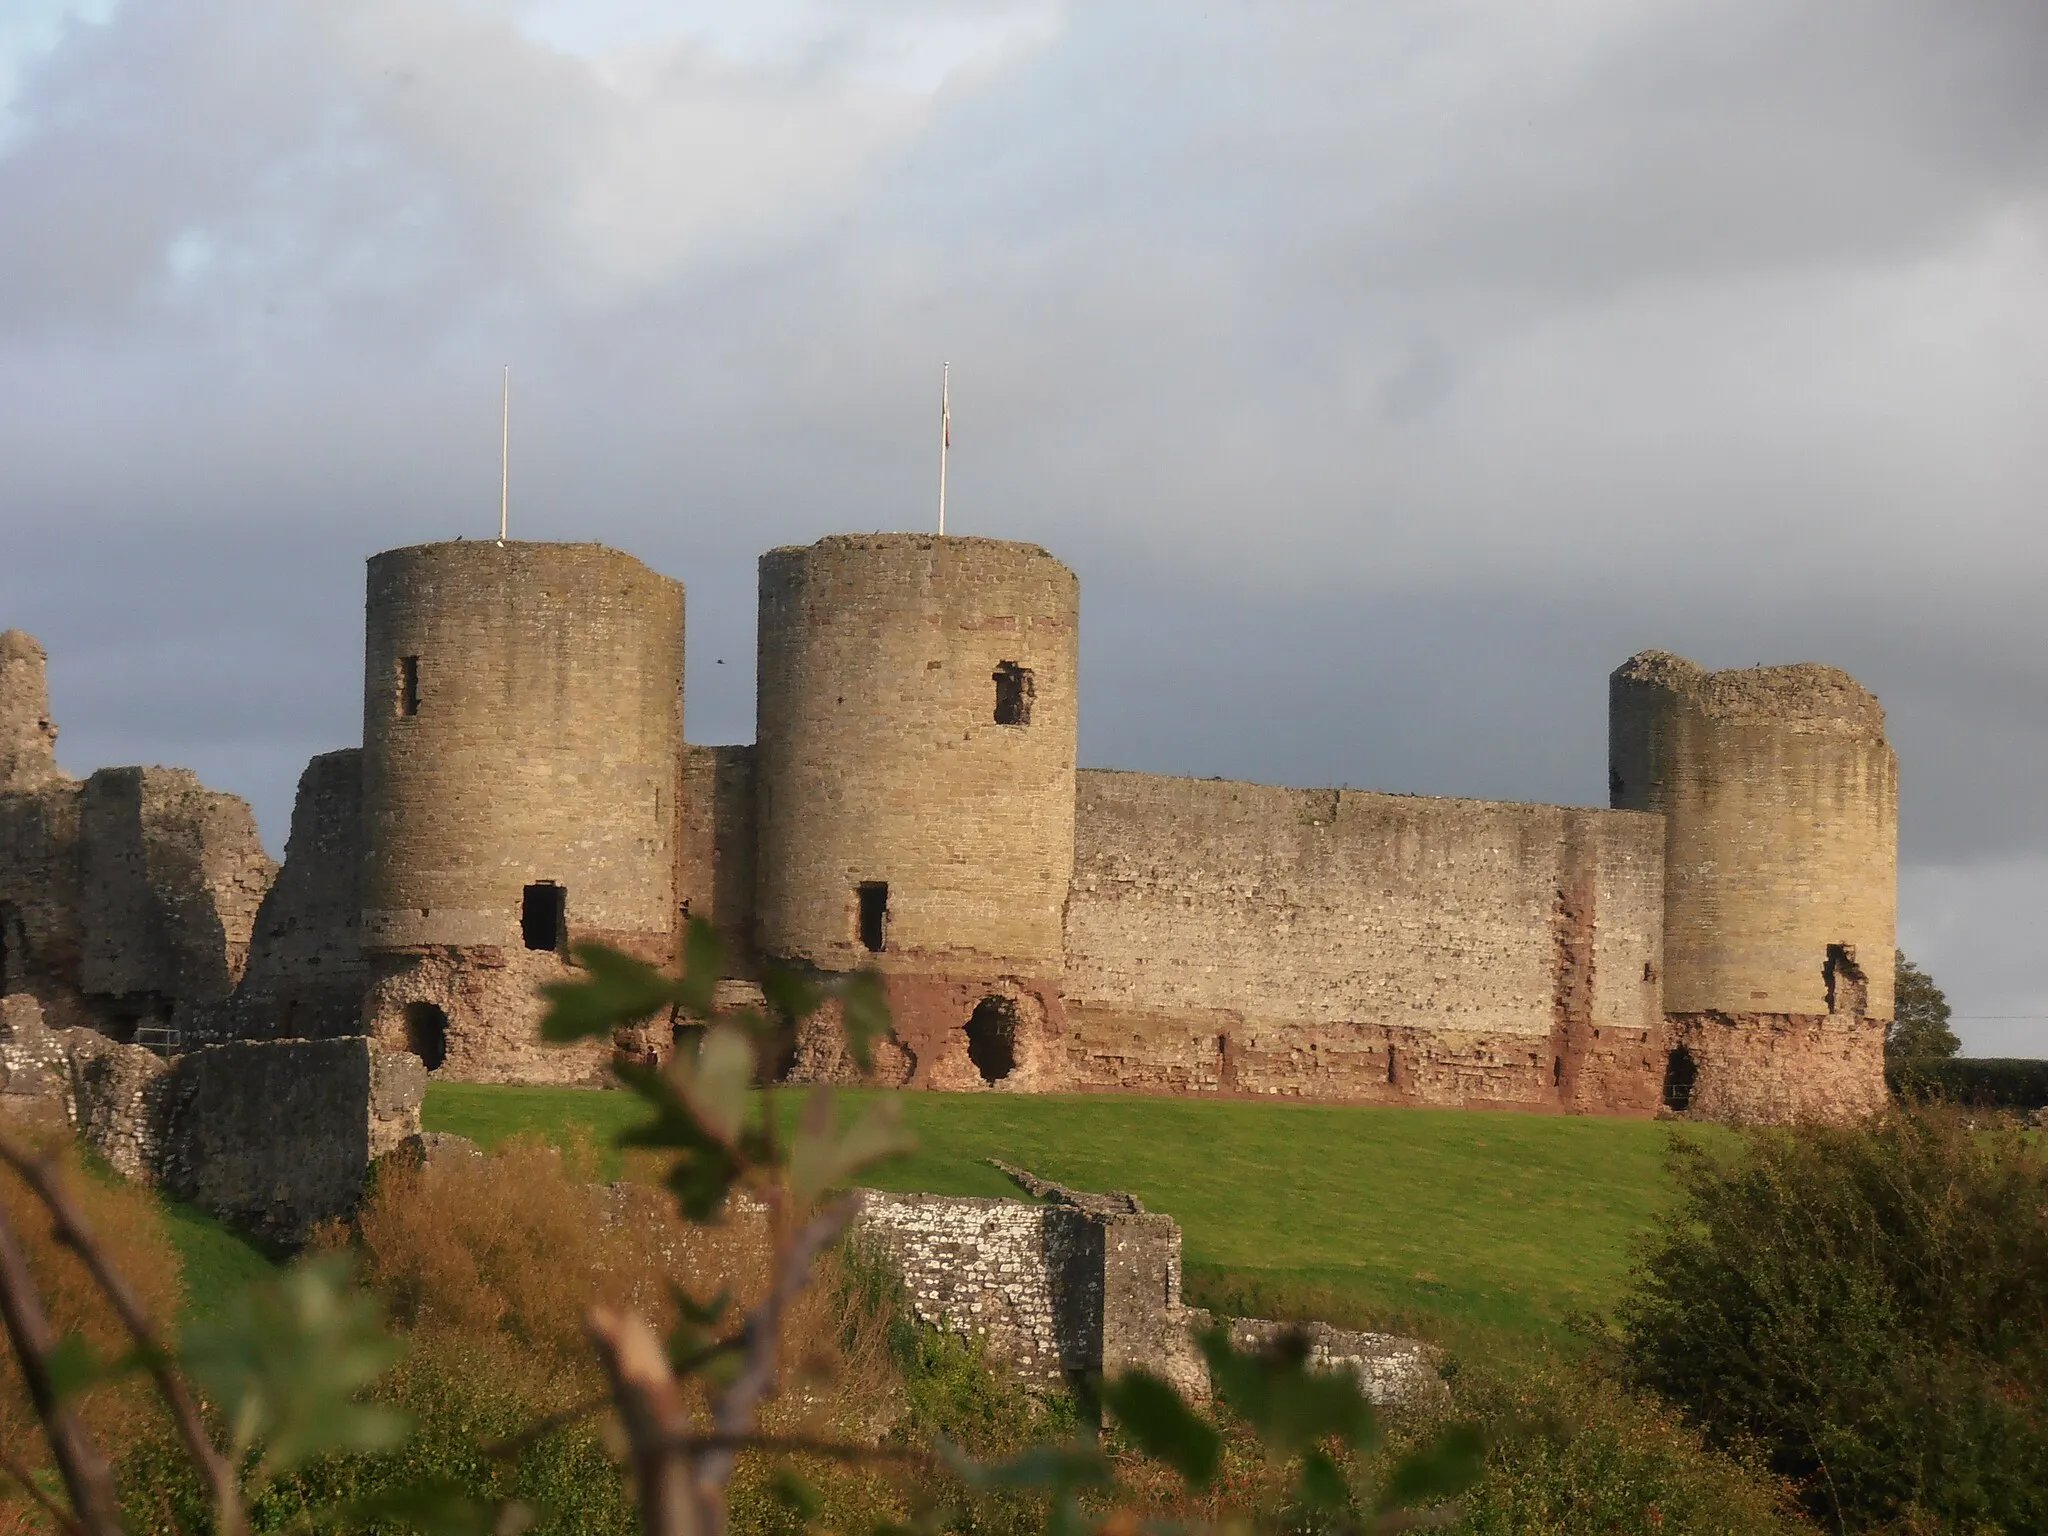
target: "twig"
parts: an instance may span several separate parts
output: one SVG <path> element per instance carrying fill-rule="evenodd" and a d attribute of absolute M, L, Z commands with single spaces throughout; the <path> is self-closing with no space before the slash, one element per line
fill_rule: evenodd
<path fill-rule="evenodd" d="M 87 1536 L 85 1530 L 72 1515 L 41 1491 L 30 1471 L 3 1454 L 0 1454 L 0 1470 L 21 1487 L 28 1497 L 70 1536 Z"/>
<path fill-rule="evenodd" d="M 85 1536 L 119 1536 L 118 1504 L 109 1463 L 55 1390 L 49 1363 L 58 1342 L 11 1222 L 0 1206 L 0 1322 L 4 1322 L 24 1381 Z"/>
<path fill-rule="evenodd" d="M 753 1431 L 755 1413 L 774 1385 L 785 1312 L 805 1288 L 815 1258 L 836 1240 L 855 1215 L 858 1201 L 848 1195 L 818 1211 L 782 1252 L 769 1292 L 749 1316 L 746 1324 L 747 1358 L 739 1377 L 718 1397 L 713 1410 L 714 1428 L 723 1436 L 741 1436 Z M 699 1485 L 722 1492 L 733 1471 L 734 1455 L 730 1450 L 713 1450 L 698 1470 Z"/>
<path fill-rule="evenodd" d="M 717 1450 L 736 1452 L 754 1451 L 813 1455 L 839 1461 L 884 1461 L 907 1462 L 930 1466 L 941 1465 L 932 1454 L 919 1448 L 874 1446 L 802 1437 L 766 1435 L 729 1435 L 713 1433 L 680 1437 L 670 1442 L 671 1448 L 686 1453 Z"/>
<path fill-rule="evenodd" d="M 214 1502 L 217 1536 L 244 1536 L 246 1523 L 234 1471 L 212 1442 L 197 1402 L 163 1345 L 139 1297 L 107 1257 L 82 1214 L 55 1177 L 52 1165 L 21 1150 L 0 1136 L 0 1160 L 10 1165 L 49 1210 L 58 1240 L 78 1255 L 134 1340 L 160 1394 L 172 1412 L 189 1457 L 207 1481 Z"/>
<path fill-rule="evenodd" d="M 655 1334 L 638 1314 L 606 1306 L 592 1307 L 586 1323 L 609 1381 L 629 1446 L 629 1455 L 641 1508 L 642 1527 L 648 1536 L 717 1536 L 716 1515 L 699 1507 L 683 1460 L 668 1449 L 687 1419 L 687 1401 Z"/>

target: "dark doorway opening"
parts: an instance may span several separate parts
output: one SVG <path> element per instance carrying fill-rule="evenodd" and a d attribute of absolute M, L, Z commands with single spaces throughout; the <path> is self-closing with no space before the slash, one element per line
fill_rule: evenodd
<path fill-rule="evenodd" d="M 994 722 L 1000 725 L 1021 726 L 1029 724 L 1035 686 L 1032 672 L 1014 662 L 1005 661 L 999 664 L 992 675 L 995 686 Z"/>
<path fill-rule="evenodd" d="M 21 925 L 13 903 L 0 901 L 0 996 L 6 995 L 11 989 L 22 966 L 22 951 L 26 950 L 19 933 Z"/>
<path fill-rule="evenodd" d="M 429 1072 L 437 1070 L 444 1064 L 447 1052 L 448 1016 L 442 1008 L 430 1002 L 417 1001 L 405 1005 L 404 1018 L 407 1049 L 418 1057 Z"/>
<path fill-rule="evenodd" d="M 524 886 L 521 913 L 521 931 L 524 948 L 535 951 L 560 951 L 566 943 L 566 888 L 551 882 L 540 882 Z"/>
<path fill-rule="evenodd" d="M 1827 1007 L 1830 1014 L 1866 1015 L 1868 1010 L 1868 983 L 1865 974 L 1857 963 L 1854 946 L 1830 943 L 1827 947 L 1823 970 Z"/>
<path fill-rule="evenodd" d="M 857 921 L 859 942 L 870 952 L 881 953 L 885 947 L 889 892 L 887 882 L 861 882 L 857 888 L 858 914 Z"/>
<path fill-rule="evenodd" d="M 1664 1105 L 1676 1113 L 1688 1112 L 1696 1088 L 1698 1065 L 1689 1050 L 1681 1046 L 1668 1053 L 1662 1092 Z"/>
<path fill-rule="evenodd" d="M 398 713 L 403 717 L 417 716 L 419 708 L 419 658 L 416 654 L 400 658 L 398 701 Z"/>
<path fill-rule="evenodd" d="M 1016 1010 L 1013 1000 L 989 995 L 978 1004 L 965 1027 L 970 1061 L 985 1083 L 994 1083 L 1005 1079 L 1015 1070 Z"/>

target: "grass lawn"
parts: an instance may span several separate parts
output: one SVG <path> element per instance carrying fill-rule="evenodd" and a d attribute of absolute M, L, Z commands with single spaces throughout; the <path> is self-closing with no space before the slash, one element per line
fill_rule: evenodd
<path fill-rule="evenodd" d="M 1610 1305 L 1627 1273 L 1630 1246 L 1669 1195 L 1663 1161 L 1669 1128 L 1650 1122 L 1512 1113 L 1106 1096 L 917 1093 L 903 1094 L 905 1115 L 920 1150 L 874 1173 L 866 1182 L 890 1190 L 1016 1197 L 1019 1191 L 982 1160 L 996 1156 L 1078 1188 L 1127 1190 L 1182 1223 L 1190 1299 L 1240 1312 L 1425 1327 L 1450 1337 L 1485 1335 L 1556 1336 L 1567 1312 Z M 424 1125 L 493 1145 L 520 1131 L 559 1136 L 577 1126 L 603 1139 L 641 1116 L 636 1100 L 621 1092 L 435 1083 L 427 1091 Z"/>
<path fill-rule="evenodd" d="M 197 1208 L 165 1198 L 159 1202 L 165 1228 L 181 1263 L 183 1296 L 180 1312 L 180 1325 L 213 1317 L 222 1306 L 240 1294 L 249 1283 L 271 1271 L 275 1259 L 250 1239 Z"/>

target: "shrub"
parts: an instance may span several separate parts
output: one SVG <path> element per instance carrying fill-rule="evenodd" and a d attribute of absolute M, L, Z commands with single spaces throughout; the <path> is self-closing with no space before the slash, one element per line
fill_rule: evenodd
<path fill-rule="evenodd" d="M 106 1250 L 156 1317 L 174 1317 L 180 1301 L 180 1266 L 154 1200 L 147 1192 L 114 1179 L 88 1175 L 68 1134 L 50 1136 L 41 1148 L 60 1159 L 60 1178 Z M 53 1328 L 59 1337 L 76 1332 L 103 1360 L 121 1357 L 129 1348 L 126 1332 L 74 1253 L 57 1244 L 48 1212 L 20 1182 L 0 1175 L 0 1208 L 23 1244 L 29 1269 L 41 1292 Z M 147 1382 L 132 1376 L 96 1387 L 82 1401 L 82 1417 L 89 1432 L 103 1445 L 130 1441 L 160 1421 L 154 1395 Z M 0 1446 L 15 1460 L 38 1472 L 48 1472 L 42 1433 L 11 1351 L 0 1350 Z M 0 1476 L 0 1530 L 4 1530 L 17 1490 Z"/>
<path fill-rule="evenodd" d="M 1939 1521 L 1961 1529 L 2032 1531 L 2048 1527 L 2048 1166 L 2025 1135 L 2010 1129 L 1977 1130 L 1953 1112 L 1920 1108 L 1856 1128 L 1809 1126 L 1758 1131 L 1726 1165 L 1681 1142 L 1673 1156 L 1682 1199 L 1662 1225 L 1619 1312 L 1621 1353 L 1634 1378 L 1668 1396 L 1724 1447 L 1760 1445 L 1809 1510 L 1835 1528 L 1865 1529 Z"/>
<path fill-rule="evenodd" d="M 1888 1064 L 1887 1076 L 1894 1095 L 1915 1100 L 1943 1100 L 1970 1108 L 1987 1109 L 2032 1110 L 2048 1106 L 2048 1060 L 2016 1058 L 1976 1058 L 1948 1057 L 1906 1060 Z"/>

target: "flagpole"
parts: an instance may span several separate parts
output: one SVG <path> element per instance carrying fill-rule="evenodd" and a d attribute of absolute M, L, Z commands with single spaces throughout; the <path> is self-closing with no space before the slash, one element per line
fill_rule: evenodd
<path fill-rule="evenodd" d="M 938 509 L 938 534 L 943 538 L 945 531 L 947 460 L 950 443 L 949 378 L 950 362 L 942 364 L 942 433 Z"/>
<path fill-rule="evenodd" d="M 509 366 L 505 364 L 501 416 L 501 516 L 498 542 L 501 547 L 506 543 L 508 530 L 509 485 Z"/>

